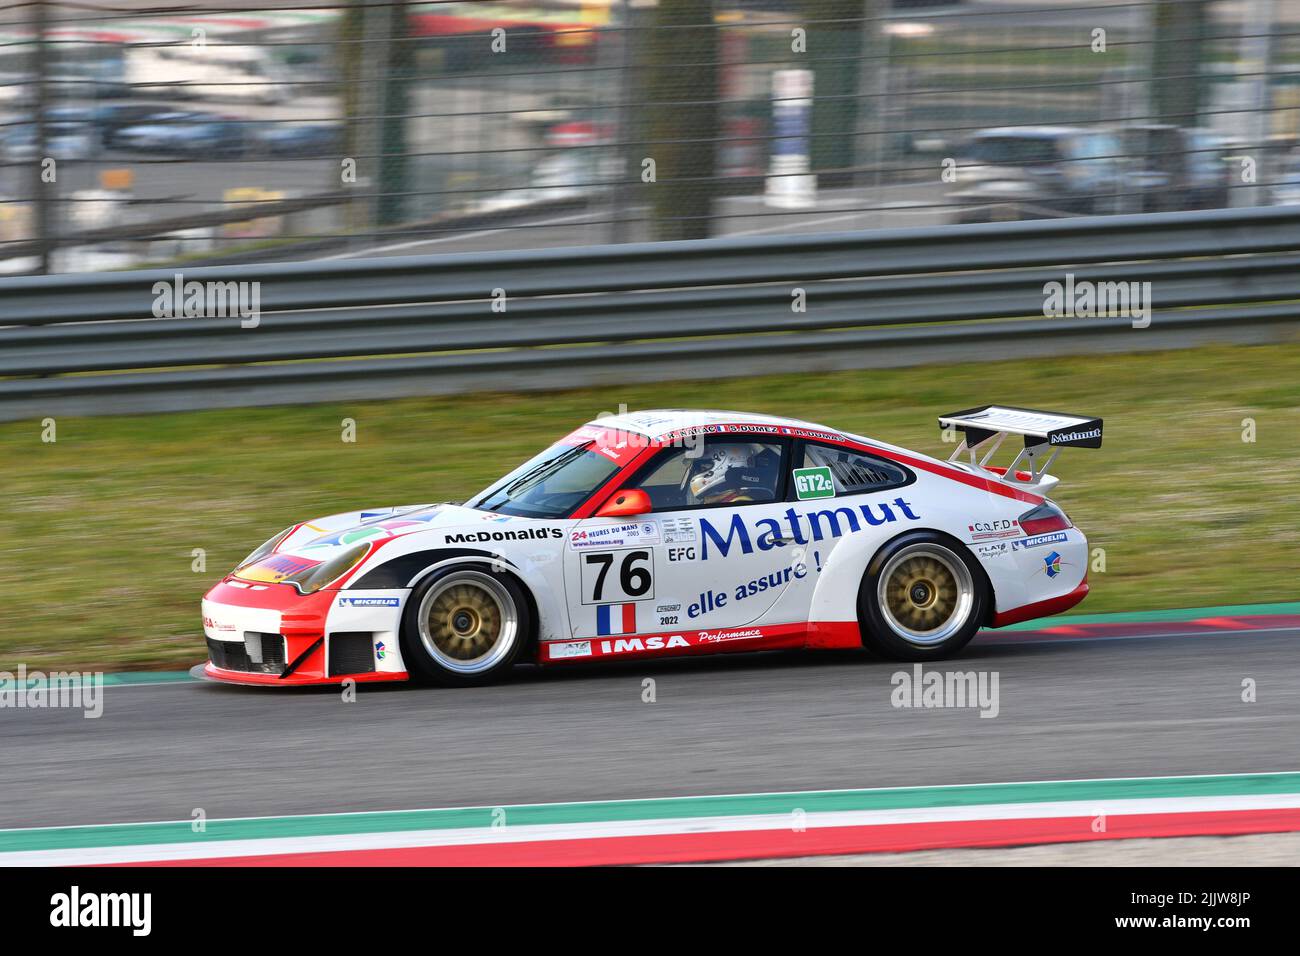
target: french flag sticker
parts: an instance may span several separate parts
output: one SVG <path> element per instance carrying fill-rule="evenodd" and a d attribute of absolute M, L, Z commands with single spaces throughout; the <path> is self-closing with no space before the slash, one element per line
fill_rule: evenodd
<path fill-rule="evenodd" d="M 629 634 L 636 633 L 635 608 L 634 603 L 611 605 L 601 605 L 597 607 L 597 636 L 603 636 Z"/>

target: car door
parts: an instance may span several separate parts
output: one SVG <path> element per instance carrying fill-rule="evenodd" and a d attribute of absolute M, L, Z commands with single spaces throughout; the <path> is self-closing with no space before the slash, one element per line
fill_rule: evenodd
<path fill-rule="evenodd" d="M 818 580 L 836 548 L 850 536 L 879 527 L 894 510 L 884 511 L 879 496 L 915 482 L 914 472 L 902 465 L 866 450 L 803 439 L 795 445 L 786 497 L 792 508 L 790 526 L 799 528 L 796 555 L 802 563 L 802 572 L 791 581 L 769 613 L 769 622 L 807 621 Z M 899 514 L 915 517 L 898 504 L 889 503 Z"/>
<path fill-rule="evenodd" d="M 662 448 L 626 485 L 646 491 L 653 507 L 649 513 L 629 518 L 587 518 L 577 524 L 566 547 L 566 585 L 574 637 L 606 637 L 740 628 L 761 618 L 800 573 L 785 499 L 790 443 L 781 437 L 709 436 L 693 447 Z M 719 460 L 728 465 L 720 480 Z"/>

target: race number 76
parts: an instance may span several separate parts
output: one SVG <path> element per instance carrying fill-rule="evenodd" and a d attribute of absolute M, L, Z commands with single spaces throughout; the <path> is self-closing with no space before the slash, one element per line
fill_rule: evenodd
<path fill-rule="evenodd" d="M 653 576 L 653 564 L 652 553 L 647 550 L 631 550 L 620 552 L 604 552 L 583 554 L 582 581 L 583 603 L 603 603 L 652 598 Z"/>

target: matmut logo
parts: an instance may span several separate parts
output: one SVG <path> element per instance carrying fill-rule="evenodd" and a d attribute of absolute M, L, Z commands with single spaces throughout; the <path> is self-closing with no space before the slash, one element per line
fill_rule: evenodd
<path fill-rule="evenodd" d="M 1087 430 L 1076 430 L 1068 432 L 1058 433 L 1052 434 L 1049 438 L 1049 444 L 1060 444 L 1068 442 L 1094 439 L 1098 439 L 1102 437 L 1102 431 L 1100 427 Z"/>
<path fill-rule="evenodd" d="M 919 516 L 903 498 L 897 497 L 890 503 L 849 505 L 802 512 L 790 507 L 779 517 L 760 518 L 753 523 L 754 535 L 739 513 L 733 514 L 725 535 L 705 517 L 699 518 L 702 537 L 701 559 L 707 560 L 710 556 L 710 541 L 720 556 L 725 557 L 737 545 L 742 554 L 752 554 L 755 550 L 765 552 L 789 543 L 801 545 L 860 531 L 864 526 L 878 526 L 899 520 L 899 511 L 908 520 L 918 520 Z M 808 536 L 802 531 L 805 522 L 808 529 Z"/>

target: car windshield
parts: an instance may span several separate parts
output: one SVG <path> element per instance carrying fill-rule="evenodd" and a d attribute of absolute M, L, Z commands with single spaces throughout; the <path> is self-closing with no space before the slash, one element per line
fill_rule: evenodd
<path fill-rule="evenodd" d="M 543 518 L 565 517 L 614 475 L 619 465 L 593 449 L 595 442 L 587 441 L 579 444 L 556 444 L 519 467 L 467 503 L 467 507 L 510 515 Z"/>

